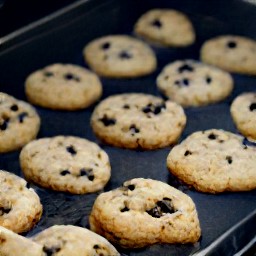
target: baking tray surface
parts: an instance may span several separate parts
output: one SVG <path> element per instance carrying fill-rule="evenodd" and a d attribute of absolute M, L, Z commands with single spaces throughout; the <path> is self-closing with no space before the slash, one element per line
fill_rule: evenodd
<path fill-rule="evenodd" d="M 183 59 L 187 58 L 198 59 L 200 46 L 207 39 L 220 34 L 238 34 L 256 38 L 256 29 L 255 25 L 256 7 L 250 4 L 237 0 L 219 1 L 193 1 L 186 0 L 160 1 L 110 0 L 104 1 L 100 0 L 86 1 L 82 0 L 59 12 L 31 25 L 4 38 L 0 39 L 0 90 L 25 101 L 24 84 L 26 76 L 35 70 L 55 62 L 72 63 L 87 67 L 83 60 L 82 51 L 84 45 L 94 38 L 109 34 L 132 34 L 133 25 L 139 16 L 147 10 L 156 7 L 174 8 L 183 11 L 192 19 L 197 35 L 197 40 L 194 45 L 184 48 L 165 48 L 153 47 L 158 59 L 158 68 L 153 74 L 141 78 L 131 79 L 110 79 L 102 78 L 103 88 L 103 99 L 112 94 L 128 92 L 143 92 L 161 96 L 156 88 L 155 80 L 164 65 L 176 59 Z M 206 255 L 232 255 L 239 250 L 255 236 L 256 220 L 255 216 L 256 202 L 256 191 L 212 195 L 197 192 L 181 183 L 169 173 L 166 167 L 166 159 L 171 147 L 152 151 L 131 150 L 116 148 L 101 143 L 94 135 L 90 126 L 90 117 L 95 105 L 84 110 L 72 112 L 62 111 L 56 111 L 36 107 L 42 122 L 38 138 L 60 135 L 71 135 L 83 137 L 98 143 L 109 155 L 112 168 L 112 178 L 103 191 L 111 190 L 119 186 L 126 180 L 137 177 L 151 178 L 163 181 L 176 187 L 192 197 L 196 205 L 202 229 L 202 236 L 199 242 L 195 244 L 177 245 L 156 245 L 137 250 L 126 250 L 118 248 L 123 255 L 141 255 L 145 256 L 156 255 L 190 255 L 208 248 L 214 244 L 208 251 Z M 47 190 L 31 184 L 40 196 L 44 209 L 42 218 L 33 230 L 23 235 L 30 236 L 54 224 L 72 224 L 88 228 L 88 218 L 94 201 L 100 192 L 87 195 L 74 195 Z M 237 133 L 229 112 L 230 105 L 235 96 L 244 91 L 255 91 L 256 77 L 239 75 L 233 75 L 235 82 L 235 87 L 231 96 L 221 103 L 205 107 L 189 108 L 185 110 L 188 120 L 180 141 L 195 131 L 213 128 L 219 128 Z M 22 176 L 19 164 L 19 151 L 0 155 L 0 168 L 7 170 Z"/>

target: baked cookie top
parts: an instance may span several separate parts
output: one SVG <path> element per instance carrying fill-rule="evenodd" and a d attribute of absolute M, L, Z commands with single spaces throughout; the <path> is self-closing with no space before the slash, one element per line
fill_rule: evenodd
<path fill-rule="evenodd" d="M 216 193 L 227 191 L 248 191 L 256 188 L 256 173 L 255 169 L 256 163 L 256 148 L 245 144 L 244 137 L 222 130 L 213 129 L 209 130 L 196 132 L 187 137 L 180 145 L 174 146 L 167 158 L 167 165 L 170 171 L 180 179 L 186 183 L 194 187 L 198 190 L 203 192 Z"/>
<path fill-rule="evenodd" d="M 39 139 L 31 142 L 23 148 L 20 154 L 20 162 L 25 178 L 44 187 L 59 191 L 64 191 L 76 194 L 82 194 L 94 192 L 101 190 L 106 184 L 110 178 L 110 170 L 111 170 L 108 156 L 98 145 L 85 139 L 71 136 L 55 136 L 57 137 Z"/>
<path fill-rule="evenodd" d="M 109 240 L 122 246 L 122 247 L 137 248 L 157 243 L 191 243 L 195 242 L 199 239 L 201 232 L 195 206 L 190 197 L 165 183 L 150 179 L 137 178 L 124 182 L 122 187 L 116 189 L 99 195 L 95 201 L 90 217 L 90 228 L 99 234 L 104 236 Z"/>
<path fill-rule="evenodd" d="M 155 70 L 157 65 L 157 61 L 155 55 L 153 51 L 148 45 L 141 41 L 135 38 L 129 36 L 123 35 L 109 35 L 94 40 L 85 46 L 83 53 L 86 61 L 90 67 L 92 69 L 98 74 L 102 76 L 116 78 L 123 78 L 136 77 L 146 75 L 151 73 Z"/>
<path fill-rule="evenodd" d="M 18 100 L 11 96 L 5 93 L 0 92 L 0 153 L 12 151 L 20 148 L 31 140 L 36 137 L 40 127 L 40 118 L 37 113 L 35 109 L 29 104 L 23 101 Z"/>
<path fill-rule="evenodd" d="M 46 256 L 41 245 L 34 242 L 30 240 L 29 239 L 15 233 L 10 230 L 0 226 L 0 255 L 5 256 L 19 255 L 26 256 Z"/>
<path fill-rule="evenodd" d="M 114 146 L 134 149 L 138 148 L 147 149 L 154 149 L 164 147 L 176 142 L 181 134 L 186 123 L 186 117 L 181 106 L 171 101 L 165 101 L 158 97 L 152 95 L 140 93 L 127 93 L 111 96 L 101 102 L 95 109 L 91 118 L 91 123 L 94 133 L 103 141 Z"/>
<path fill-rule="evenodd" d="M 248 92 L 242 94 L 235 98 L 232 104 L 230 109 L 232 117 L 238 129 L 242 134 L 250 139 L 256 140 L 256 93 L 254 92 Z"/>
<path fill-rule="evenodd" d="M 136 23 L 134 29 L 135 33 L 145 39 L 165 46 L 178 47 L 184 47 L 192 44 L 195 40 L 195 34 L 193 26 L 191 22 L 187 16 L 183 13 L 179 11 L 170 9 L 152 9 L 147 12 L 140 17 Z"/>
<path fill-rule="evenodd" d="M 27 188 L 27 182 L 23 179 L 13 174 L 6 171 L 0 170 L 0 225 L 17 233 L 25 232 L 31 229 L 39 220 L 41 216 L 42 212 L 42 206 L 40 200 L 38 196 L 32 188 Z"/>
<path fill-rule="evenodd" d="M 212 66 L 193 60 L 178 60 L 165 66 L 161 73 L 157 76 L 157 85 L 160 90 L 164 95 L 185 107 L 194 106 L 201 106 L 206 105 L 220 101 L 224 99 L 232 92 L 233 86 L 233 80 L 230 74 Z"/>
<path fill-rule="evenodd" d="M 96 74 L 86 69 L 76 65 L 68 64 L 62 64 L 58 63 L 56 64 L 52 64 L 34 72 L 28 76 L 25 82 L 25 89 L 28 100 L 33 104 L 52 109 L 67 110 L 74 110 L 86 108 L 99 99 L 102 93 L 102 86 L 100 81 Z"/>
<path fill-rule="evenodd" d="M 41 232 L 33 237 L 32 238 L 33 241 L 43 246 L 43 250 L 47 255 L 76 256 L 85 256 L 89 255 L 100 256 L 116 256 L 120 255 L 117 251 L 106 239 L 87 229 L 75 226 L 69 225 L 55 225 Z"/>
<path fill-rule="evenodd" d="M 201 49 L 201 60 L 206 63 L 214 65 L 231 72 L 252 75 L 256 75 L 256 41 L 245 37 L 232 35 L 224 35 L 214 38 L 210 39 L 204 43 Z"/>

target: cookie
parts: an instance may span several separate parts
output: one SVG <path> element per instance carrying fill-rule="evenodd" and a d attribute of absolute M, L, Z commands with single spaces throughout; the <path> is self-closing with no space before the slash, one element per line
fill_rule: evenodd
<path fill-rule="evenodd" d="M 111 35 L 96 39 L 86 45 L 83 51 L 84 57 L 88 65 L 98 74 L 105 77 L 116 78 L 130 78 L 142 76 L 152 73 L 156 69 L 157 63 L 155 55 L 151 48 L 143 42 L 137 39 L 124 35 Z"/>
<path fill-rule="evenodd" d="M 67 64 L 53 64 L 34 72 L 28 76 L 25 82 L 25 89 L 28 100 L 32 103 L 46 108 L 62 110 L 76 110 L 85 108 L 96 102 L 101 97 L 102 91 L 102 86 L 100 81 L 96 74 L 84 68 L 75 65 Z"/>
<path fill-rule="evenodd" d="M 135 25 L 134 30 L 137 35 L 151 42 L 166 46 L 175 47 L 183 47 L 188 46 L 194 43 L 195 39 L 195 34 L 193 26 L 191 22 L 187 16 L 183 13 L 176 10 L 168 9 L 154 9 L 148 11 L 139 18 Z"/>
<path fill-rule="evenodd" d="M 206 63 L 211 64 L 223 69 L 231 72 L 244 74 L 251 75 L 256 75 L 256 41 L 242 36 L 224 35 L 209 40 L 204 43 L 201 49 L 201 60 Z"/>
<path fill-rule="evenodd" d="M 95 201 L 89 220 L 91 229 L 101 235 L 105 237 L 110 241 L 123 247 L 132 248 L 137 248 L 159 243 L 194 243 L 199 239 L 201 232 L 196 209 L 194 204 L 190 197 L 165 183 L 150 179 L 137 178 L 124 182 L 123 186 L 114 190 L 100 194 Z"/>
<path fill-rule="evenodd" d="M 245 136 L 250 139 L 256 140 L 256 93 L 254 92 L 247 92 L 249 93 L 244 93 L 238 96 L 233 102 L 230 109 L 232 117 L 239 131 Z"/>
<path fill-rule="evenodd" d="M 42 212 L 42 206 L 40 200 L 38 196 L 32 188 L 27 188 L 27 184 L 25 180 L 11 173 L 1 170 L 0 171 L 0 184 L 1 182 L 0 191 L 0 225 L 17 233 L 25 232 L 31 229 L 39 220 L 41 216 Z"/>
<path fill-rule="evenodd" d="M 33 237 L 32 238 L 33 241 L 43 246 L 43 249 L 46 255 L 77 256 L 85 256 L 89 255 L 100 256 L 116 256 L 120 255 L 114 247 L 104 238 L 87 229 L 75 226 L 69 225 L 55 225 L 41 232 Z"/>
<path fill-rule="evenodd" d="M 114 146 L 134 149 L 138 148 L 143 149 L 152 149 L 161 148 L 172 144 L 176 142 L 181 134 L 186 123 L 186 117 L 181 106 L 171 101 L 165 101 L 153 95 L 138 93 L 128 93 L 111 96 L 101 102 L 95 109 L 91 118 L 91 123 L 94 133 L 103 141 Z"/>
<path fill-rule="evenodd" d="M 3 256 L 19 256 L 17 255 L 24 256 L 45 256 L 45 254 L 41 245 L 34 242 L 28 239 L 9 230 L 5 228 L 0 226 L 0 255 Z"/>
<path fill-rule="evenodd" d="M 94 192 L 101 190 L 106 184 L 110 178 L 110 170 L 111 170 L 108 156 L 98 145 L 85 139 L 69 136 L 58 136 L 50 138 L 45 138 L 33 141 L 26 145 L 22 150 L 20 154 L 20 164 L 26 179 L 42 186 L 43 187 L 59 191 L 69 192 L 75 194 L 82 194 Z"/>
<path fill-rule="evenodd" d="M 212 66 L 192 60 L 179 60 L 167 65 L 157 77 L 157 85 L 160 91 L 167 97 L 171 99 L 185 107 L 193 106 L 194 107 L 199 106 L 208 105 L 212 103 L 218 102 L 224 99 L 229 96 L 233 89 L 233 80 L 230 74 Z"/>
<path fill-rule="evenodd" d="M 192 134 L 184 140 L 181 144 L 174 147 L 170 152 L 167 158 L 167 166 L 170 171 L 180 179 L 186 183 L 192 186 L 199 191 L 211 193 L 218 193 L 226 191 L 248 191 L 256 188 L 256 174 L 255 170 L 256 162 L 256 148 L 245 144 L 243 137 L 223 130 L 212 129 L 205 131 L 199 131 Z"/>
<path fill-rule="evenodd" d="M 0 92 L 0 153 L 12 151 L 20 148 L 27 143 L 32 140 L 37 136 L 40 126 L 40 118 L 35 109 L 29 104 L 22 101 L 18 100 L 11 96 L 5 93 Z"/>

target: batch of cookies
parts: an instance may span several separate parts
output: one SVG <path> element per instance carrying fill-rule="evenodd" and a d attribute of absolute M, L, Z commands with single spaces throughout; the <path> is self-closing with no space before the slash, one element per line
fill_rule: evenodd
<path fill-rule="evenodd" d="M 249 75 L 256 75 L 256 42 L 244 37 L 227 35 L 211 39 L 204 43 L 200 52 L 202 62 L 194 60 L 177 60 L 169 64 L 159 73 L 155 82 L 163 97 L 159 97 L 143 93 L 128 93 L 112 95 L 98 103 L 104 89 L 98 76 L 119 79 L 130 79 L 148 75 L 157 69 L 157 58 L 150 44 L 162 47 L 185 47 L 194 43 L 196 37 L 192 23 L 184 13 L 168 9 L 156 9 L 149 11 L 141 16 L 134 26 L 135 36 L 121 35 L 110 35 L 91 41 L 83 50 L 85 61 L 92 71 L 72 64 L 52 64 L 29 75 L 25 82 L 25 90 L 28 101 L 34 105 L 55 110 L 76 111 L 97 104 L 91 116 L 91 126 L 94 133 L 99 140 L 111 146 L 129 149 L 154 150 L 173 145 L 167 159 L 167 167 L 171 173 L 183 182 L 201 192 L 212 193 L 219 193 L 227 191 L 248 191 L 256 188 L 256 149 L 252 141 L 256 138 L 256 93 L 248 92 L 237 97 L 231 105 L 231 115 L 238 129 L 245 137 L 227 131 L 214 129 L 195 132 L 176 145 L 186 125 L 187 119 L 183 107 L 201 107 L 222 101 L 230 95 L 234 86 L 232 77 L 227 71 Z M 76 194 L 92 193 L 101 191 L 111 178 L 110 160 L 106 152 L 95 143 L 83 138 L 71 136 L 60 136 L 36 139 L 40 126 L 40 117 L 33 106 L 4 93 L 0 93 L 0 154 L 21 149 L 19 161 L 25 180 L 4 170 L 0 172 L 1 187 L 0 194 L 0 255 L 120 255 L 113 245 L 125 248 L 140 248 L 158 243 L 196 243 L 201 235 L 200 225 L 195 205 L 191 198 L 182 192 L 161 181 L 143 178 L 136 178 L 126 181 L 114 190 L 99 194 L 93 206 L 89 219 L 91 231 L 85 228 L 68 225 L 58 225 L 50 227 L 30 238 L 17 234 L 30 231 L 40 219 L 43 211 L 39 196 L 28 185 L 27 181 L 48 189 Z"/>

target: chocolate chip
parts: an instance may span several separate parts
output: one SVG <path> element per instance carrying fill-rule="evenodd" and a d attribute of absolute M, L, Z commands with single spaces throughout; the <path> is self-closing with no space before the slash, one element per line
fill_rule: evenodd
<path fill-rule="evenodd" d="M 18 111 L 18 105 L 15 104 L 11 106 L 10 109 L 13 111 Z"/>
<path fill-rule="evenodd" d="M 174 213 L 175 211 L 172 204 L 172 200 L 168 198 L 163 198 L 163 200 L 157 202 L 155 206 L 151 209 L 147 211 L 146 212 L 150 215 L 155 218 L 159 218 L 168 213 Z"/>
<path fill-rule="evenodd" d="M 194 70 L 195 69 L 191 66 L 187 64 L 185 64 L 183 65 L 178 68 L 178 72 L 181 73 L 185 71 L 189 72 L 193 72 Z"/>
<path fill-rule="evenodd" d="M 163 104 L 157 105 L 156 105 L 153 113 L 156 115 L 160 113 L 162 110 L 162 109 L 166 109 L 166 105 L 164 102 Z"/>
<path fill-rule="evenodd" d="M 233 163 L 231 162 L 233 161 L 231 156 L 226 156 L 226 159 L 229 164 Z"/>
<path fill-rule="evenodd" d="M 252 111 L 256 110 L 256 103 L 252 103 L 249 107 L 250 111 Z"/>
<path fill-rule="evenodd" d="M 106 42 L 101 45 L 101 49 L 106 50 L 110 48 L 111 44 L 108 42 Z"/>
<path fill-rule="evenodd" d="M 128 59 L 132 58 L 132 55 L 129 53 L 125 51 L 121 51 L 123 52 L 120 52 L 119 57 L 121 59 Z"/>
<path fill-rule="evenodd" d="M 90 181 L 93 181 L 95 177 L 93 176 L 95 175 L 89 175 L 88 178 Z"/>
<path fill-rule="evenodd" d="M 104 115 L 103 118 L 97 119 L 100 121 L 106 126 L 112 126 L 116 124 L 116 120 L 112 118 L 108 118 L 107 115 Z"/>
<path fill-rule="evenodd" d="M 81 81 L 79 80 L 81 79 L 77 76 L 71 73 L 68 73 L 64 75 L 64 78 L 67 80 L 73 80 L 77 82 Z"/>
<path fill-rule="evenodd" d="M 132 124 L 129 129 L 131 129 L 129 130 L 133 133 L 138 133 L 141 131 L 133 124 Z"/>
<path fill-rule="evenodd" d="M 157 19 L 155 19 L 155 20 L 151 22 L 151 25 L 154 27 L 158 28 L 158 29 L 162 27 L 162 23 Z"/>
<path fill-rule="evenodd" d="M 29 190 L 30 186 L 30 183 L 27 182 L 26 184 L 26 188 L 28 188 Z"/>
<path fill-rule="evenodd" d="M 93 247 L 95 250 L 102 248 L 97 244 L 96 243 Z"/>
<path fill-rule="evenodd" d="M 193 155 L 191 154 L 193 153 L 188 150 L 186 150 L 184 154 L 184 156 Z"/>
<path fill-rule="evenodd" d="M 66 148 L 67 152 L 71 154 L 72 155 L 76 155 L 77 152 L 76 151 L 72 145 L 67 147 Z"/>
<path fill-rule="evenodd" d="M 81 169 L 80 172 L 80 176 L 87 176 L 87 171 L 85 169 Z"/>
<path fill-rule="evenodd" d="M 43 75 L 47 77 L 52 77 L 54 74 L 53 73 L 49 71 L 45 71 Z"/>
<path fill-rule="evenodd" d="M 145 107 L 141 110 L 145 113 L 147 113 L 151 112 L 151 108 L 148 106 Z"/>
<path fill-rule="evenodd" d="M 128 185 L 128 189 L 132 191 L 135 189 L 135 185 L 131 184 L 132 185 Z"/>
<path fill-rule="evenodd" d="M 126 104 L 122 107 L 125 109 L 130 109 L 130 106 L 127 104 Z"/>
<path fill-rule="evenodd" d="M 189 79 L 185 78 L 182 80 L 183 85 L 188 86 L 189 86 L 190 82 Z"/>
<path fill-rule="evenodd" d="M 176 85 L 180 85 L 180 81 L 177 80 L 173 83 Z"/>
<path fill-rule="evenodd" d="M 7 129 L 9 121 L 9 118 L 8 118 L 4 119 L 4 120 L 2 124 L 0 124 L 0 130 L 2 130 L 2 131 Z"/>
<path fill-rule="evenodd" d="M 212 82 L 212 78 L 208 76 L 206 78 L 206 83 L 209 84 Z"/>
<path fill-rule="evenodd" d="M 227 43 L 227 47 L 231 49 L 236 48 L 237 47 L 237 43 L 234 41 L 230 41 Z"/>
<path fill-rule="evenodd" d="M 9 207 L 0 207 L 0 216 L 5 215 L 3 214 L 8 214 L 11 210 L 11 208 Z"/>
<path fill-rule="evenodd" d="M 154 106 L 154 105 L 150 103 L 150 105 L 149 103 L 146 107 L 142 108 L 142 111 L 145 113 L 150 113 L 150 112 L 155 114 L 155 115 L 159 114 L 162 110 L 163 109 L 167 108 L 166 107 L 166 104 L 165 103 L 159 104 Z"/>
<path fill-rule="evenodd" d="M 19 114 L 18 117 L 20 123 L 24 123 L 23 122 L 26 116 L 27 118 L 28 114 L 27 112 L 23 112 Z"/>
<path fill-rule="evenodd" d="M 59 173 L 63 176 L 70 174 L 70 171 L 68 170 L 64 170 Z"/>
<path fill-rule="evenodd" d="M 124 208 L 119 211 L 124 212 L 131 210 L 129 208 L 125 206 Z"/>
<path fill-rule="evenodd" d="M 218 137 L 214 134 L 212 133 L 208 135 L 208 137 L 210 140 L 214 140 Z"/>
<path fill-rule="evenodd" d="M 51 256 L 60 251 L 61 249 L 62 248 L 55 246 L 57 247 L 48 247 L 44 246 L 43 249 L 43 250 L 46 254 L 47 256 Z"/>

